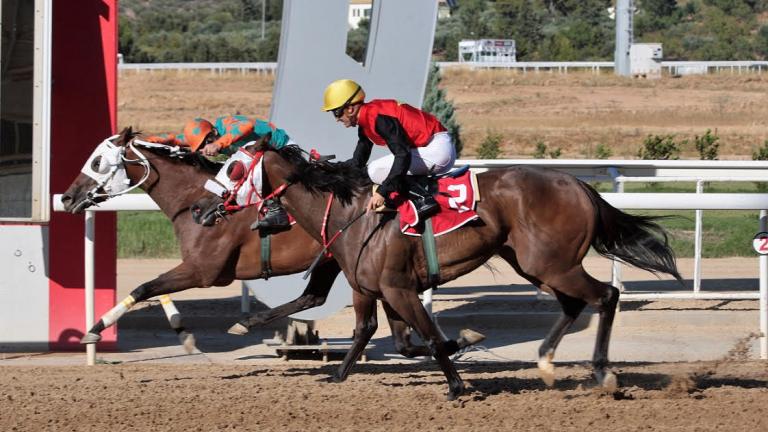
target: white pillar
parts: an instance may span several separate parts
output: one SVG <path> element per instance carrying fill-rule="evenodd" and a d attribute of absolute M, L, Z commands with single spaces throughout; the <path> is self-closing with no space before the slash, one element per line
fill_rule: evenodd
<path fill-rule="evenodd" d="M 633 38 L 632 19 L 633 4 L 632 0 L 617 0 L 615 12 L 615 48 L 614 59 L 615 65 L 614 69 L 616 75 L 626 76 L 630 76 L 630 60 L 629 53 Z"/>
<path fill-rule="evenodd" d="M 702 243 L 703 236 L 702 231 L 702 226 L 703 210 L 695 210 L 695 246 L 694 269 L 694 278 L 693 289 L 694 293 L 699 293 L 701 285 L 701 265 Z M 703 180 L 698 180 L 696 184 L 696 193 L 699 194 L 703 192 Z"/>
<path fill-rule="evenodd" d="M 768 255 L 759 255 L 760 280 L 759 284 L 760 292 L 759 308 L 760 312 L 760 329 L 761 333 L 760 342 L 760 357 L 764 360 L 768 359 Z M 765 232 L 768 228 L 768 211 L 761 209 L 760 216 L 760 231 Z"/>
<path fill-rule="evenodd" d="M 85 332 L 89 331 L 94 325 L 95 284 L 94 271 L 95 267 L 94 262 L 95 226 L 95 212 L 91 211 L 85 211 L 85 275 Z M 96 343 L 86 344 L 87 365 L 94 365 L 96 357 Z"/>

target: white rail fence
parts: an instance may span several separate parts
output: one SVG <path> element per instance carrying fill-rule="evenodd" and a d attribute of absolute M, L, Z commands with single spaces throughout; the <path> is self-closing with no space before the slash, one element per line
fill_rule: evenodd
<path fill-rule="evenodd" d="M 575 70 L 590 71 L 594 73 L 600 73 L 606 70 L 612 71 L 614 67 L 614 62 L 605 61 L 541 62 L 437 62 L 440 68 L 498 69 L 518 70 L 524 72 L 550 72 L 567 73 Z M 138 72 L 163 70 L 170 71 L 205 70 L 215 73 L 222 73 L 228 71 L 233 71 L 241 73 L 254 72 L 262 74 L 274 74 L 277 68 L 277 63 L 271 62 L 218 62 L 214 63 L 120 63 L 118 67 L 119 71 L 134 71 Z M 720 73 L 725 72 L 733 74 L 754 73 L 761 73 L 768 70 L 768 61 L 661 61 L 661 67 L 666 73 L 672 75 L 692 72 Z"/>
<path fill-rule="evenodd" d="M 623 300 L 682 299 L 759 299 L 760 357 L 768 360 L 768 262 L 768 255 L 758 256 L 759 278 L 759 290 L 755 292 L 704 292 L 700 290 L 701 272 L 701 219 L 703 210 L 760 210 L 758 231 L 768 231 L 768 194 L 754 193 L 703 193 L 703 183 L 709 181 L 768 181 L 768 175 L 758 175 L 768 171 L 768 162 L 754 161 L 630 161 L 607 160 L 459 160 L 456 164 L 469 164 L 476 171 L 519 165 L 537 165 L 565 171 L 584 179 L 613 182 L 615 192 L 600 194 L 613 206 L 627 210 L 697 210 L 694 282 L 693 292 L 622 293 Z M 147 195 L 136 194 L 117 197 L 85 212 L 85 236 L 86 328 L 94 325 L 94 235 L 95 213 L 101 211 L 155 211 L 160 209 Z M 623 193 L 623 186 L 626 182 L 696 182 L 696 193 Z M 615 262 L 613 273 L 613 285 L 622 287 L 620 265 Z M 95 345 L 89 345 L 87 355 L 89 365 L 95 363 Z M 55 195 L 53 201 L 54 211 L 64 211 L 59 195 Z M 243 296 L 249 296 L 244 288 Z"/>

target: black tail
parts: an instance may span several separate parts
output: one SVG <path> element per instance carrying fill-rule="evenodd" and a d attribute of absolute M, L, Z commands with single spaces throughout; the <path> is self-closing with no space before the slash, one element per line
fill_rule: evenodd
<path fill-rule="evenodd" d="M 600 255 L 613 259 L 618 259 L 636 267 L 655 273 L 665 273 L 675 277 L 682 284 L 683 280 L 677 269 L 674 252 L 669 245 L 667 232 L 655 221 L 663 217 L 643 216 L 637 216 L 626 213 L 612 206 L 602 198 L 596 190 L 586 183 L 580 182 L 595 206 L 597 219 L 596 228 L 596 233 L 591 245 Z"/>

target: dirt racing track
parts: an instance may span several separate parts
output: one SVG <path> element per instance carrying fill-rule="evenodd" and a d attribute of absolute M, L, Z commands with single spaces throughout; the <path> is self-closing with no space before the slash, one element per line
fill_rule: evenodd
<path fill-rule="evenodd" d="M 535 299 L 532 290 L 499 265 L 494 274 L 484 267 L 440 289 L 435 297 L 435 309 L 444 332 L 452 337 L 463 327 L 471 327 L 489 336 L 482 345 L 489 350 L 468 352 L 456 361 L 467 390 L 458 401 L 445 401 L 446 381 L 433 360 L 408 360 L 395 354 L 383 313 L 366 363 L 359 363 L 344 384 L 326 381 L 340 363 L 339 356 L 324 364 L 318 357 L 283 361 L 260 341 L 271 336 L 279 325 L 239 337 L 223 333 L 239 312 L 238 286 L 185 292 L 176 299 L 189 329 L 197 336 L 199 352 L 186 354 L 163 319 L 160 307 L 153 302 L 126 316 L 120 327 L 120 350 L 98 354 L 102 364 L 86 368 L 83 353 L 3 354 L 0 361 L 0 430 L 154 430 L 202 431 L 219 430 L 735 430 L 765 430 L 768 426 L 768 363 L 756 359 L 757 301 L 704 301 L 624 302 L 614 331 L 610 353 L 620 386 L 614 394 L 595 389 L 588 362 L 594 345 L 595 321 L 588 312 L 564 339 L 556 355 L 556 385 L 549 389 L 539 378 L 535 360 L 538 346 L 554 318 L 555 303 Z M 706 260 L 704 289 L 746 289 L 756 285 L 756 259 Z M 119 265 L 119 294 L 173 263 L 127 261 Z M 355 321 L 350 309 L 316 323 L 322 337 L 348 337 Z M 628 290 L 652 289 L 669 283 L 628 269 L 625 274 Z M 597 259 L 586 260 L 590 273 L 605 280 L 609 268 Z M 690 275 L 690 260 L 679 260 L 683 275 Z"/>

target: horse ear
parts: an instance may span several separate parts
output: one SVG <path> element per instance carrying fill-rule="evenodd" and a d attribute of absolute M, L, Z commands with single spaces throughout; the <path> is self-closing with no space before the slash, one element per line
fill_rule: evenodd
<path fill-rule="evenodd" d="M 133 134 L 131 125 L 123 129 L 119 134 L 119 136 L 116 144 L 120 145 L 124 145 L 132 135 Z"/>
<path fill-rule="evenodd" d="M 259 143 L 260 147 L 264 147 L 268 146 L 270 142 L 272 137 L 272 134 L 273 133 L 269 132 L 265 134 L 260 138 Z"/>

